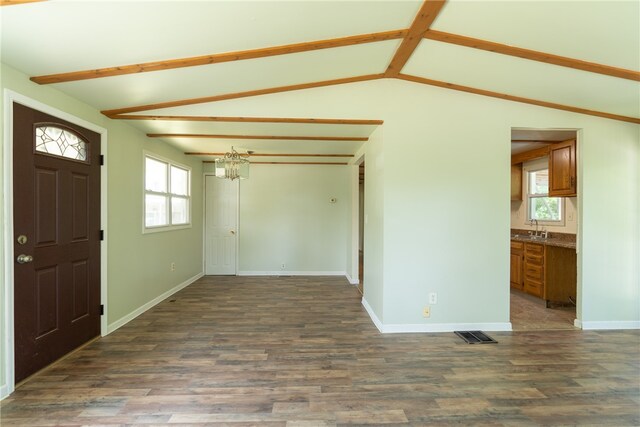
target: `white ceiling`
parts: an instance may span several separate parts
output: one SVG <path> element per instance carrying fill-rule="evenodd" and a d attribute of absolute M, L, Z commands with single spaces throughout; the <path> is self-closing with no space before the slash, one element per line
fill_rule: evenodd
<path fill-rule="evenodd" d="M 261 1 L 72 1 L 52 1 L 1 7 L 1 61 L 31 76 L 36 76 L 206 55 L 408 28 L 423 2 L 419 1 L 333 1 L 327 0 Z M 640 67 L 640 2 L 575 0 L 561 1 L 488 1 L 448 0 L 433 24 L 433 29 L 638 71 Z M 56 84 L 52 86 L 100 110 L 203 97 L 384 72 L 399 45 L 399 39 L 380 42 L 248 60 Z M 636 82 L 429 40 L 422 40 L 402 73 L 508 94 L 632 117 L 640 117 L 640 85 Z M 295 124 L 156 121 L 129 121 L 146 133 L 199 133 L 256 135 L 369 136 L 376 126 Z M 363 142 L 238 140 L 166 138 L 167 142 L 185 151 L 226 151 L 232 145 L 241 149 L 278 153 L 354 153 Z M 153 114 L 211 115 L 207 104 L 156 110 Z M 289 159 L 308 162 L 310 158 Z"/>

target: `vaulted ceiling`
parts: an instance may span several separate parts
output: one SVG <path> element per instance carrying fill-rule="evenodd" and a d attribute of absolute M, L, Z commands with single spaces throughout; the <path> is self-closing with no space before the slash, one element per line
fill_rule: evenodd
<path fill-rule="evenodd" d="M 362 145 L 381 120 L 374 116 L 335 120 L 330 117 L 210 117 L 210 107 L 215 101 L 390 77 L 465 92 L 640 124 L 640 3 L 636 1 L 463 1 L 459 0 L 397 1 L 104 1 L 61 1 L 27 2 L 5 1 L 0 9 L 2 29 L 1 61 L 29 75 L 37 84 L 50 85 L 98 109 L 113 119 L 126 120 L 146 133 L 190 153 L 224 153 L 232 145 L 264 155 L 252 157 L 252 161 L 343 163 Z M 208 161 L 215 156 L 195 154 Z"/>

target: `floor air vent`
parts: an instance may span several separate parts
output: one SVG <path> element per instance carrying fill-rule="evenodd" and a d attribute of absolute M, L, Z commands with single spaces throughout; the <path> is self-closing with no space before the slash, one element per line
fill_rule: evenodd
<path fill-rule="evenodd" d="M 498 342 L 492 338 L 481 331 L 455 331 L 455 334 L 464 340 L 469 344 L 497 344 Z"/>

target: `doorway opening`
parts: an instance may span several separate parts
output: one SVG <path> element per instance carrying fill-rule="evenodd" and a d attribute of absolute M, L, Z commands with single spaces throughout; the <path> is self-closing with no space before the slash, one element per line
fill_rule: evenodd
<path fill-rule="evenodd" d="M 579 299 L 577 281 L 577 259 L 576 244 L 579 230 L 577 170 L 578 131 L 574 129 L 533 129 L 511 128 L 511 186 L 510 261 L 510 320 L 514 330 L 541 330 L 574 329 Z"/>

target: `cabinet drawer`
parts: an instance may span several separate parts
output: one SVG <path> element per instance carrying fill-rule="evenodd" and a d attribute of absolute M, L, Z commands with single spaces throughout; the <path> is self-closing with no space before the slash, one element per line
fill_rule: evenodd
<path fill-rule="evenodd" d="M 524 275 L 525 273 L 525 278 L 533 279 L 539 281 L 543 281 L 543 270 L 544 272 L 543 266 L 539 265 L 534 265 L 526 263 L 525 262 Z"/>
<path fill-rule="evenodd" d="M 538 255 L 543 256 L 544 254 L 544 246 L 540 244 L 529 243 L 525 243 L 525 253 L 528 254 Z"/>
<path fill-rule="evenodd" d="M 524 283 L 523 290 L 528 293 L 539 297 L 542 297 L 544 288 L 543 283 L 533 280 L 525 279 Z"/>
<path fill-rule="evenodd" d="M 526 253 L 525 256 L 525 262 L 531 264 L 533 264 L 541 266 L 544 264 L 544 259 L 542 255 Z"/>
<path fill-rule="evenodd" d="M 515 241 L 511 241 L 511 250 L 514 251 L 522 251 L 524 248 L 524 243 L 522 242 Z"/>

